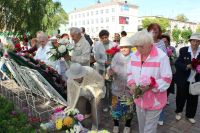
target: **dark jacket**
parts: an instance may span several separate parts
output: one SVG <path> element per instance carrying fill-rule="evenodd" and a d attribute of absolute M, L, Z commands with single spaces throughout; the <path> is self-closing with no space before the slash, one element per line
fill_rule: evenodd
<path fill-rule="evenodd" d="M 85 39 L 89 42 L 90 46 L 92 46 L 93 42 L 90 37 L 89 35 L 85 34 L 84 35 Z"/>
<path fill-rule="evenodd" d="M 175 81 L 177 84 L 177 86 L 182 86 L 183 88 L 186 84 L 187 86 L 188 81 L 187 81 L 190 75 L 191 70 L 189 69 L 188 71 L 187 66 L 187 65 L 192 63 L 191 55 L 189 51 L 188 53 L 188 48 L 190 47 L 184 47 L 182 48 L 181 48 L 179 52 L 179 56 L 176 61 L 175 64 L 176 70 L 175 77 Z M 200 53 L 197 57 L 198 60 L 200 60 Z M 200 75 L 198 75 L 194 78 L 196 78 L 196 80 L 198 80 L 197 77 Z"/>

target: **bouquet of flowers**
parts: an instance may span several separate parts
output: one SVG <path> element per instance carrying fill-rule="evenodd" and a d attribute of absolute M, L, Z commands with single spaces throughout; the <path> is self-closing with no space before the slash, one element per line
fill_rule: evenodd
<path fill-rule="evenodd" d="M 72 46 L 68 44 L 69 45 L 53 45 L 53 49 L 52 47 L 51 50 L 47 53 L 50 54 L 49 60 L 54 61 L 60 59 L 61 57 L 65 57 L 64 56 L 69 54 L 69 50 L 70 51 L 74 48 Z"/>
<path fill-rule="evenodd" d="M 121 50 L 116 46 L 114 47 L 113 47 L 110 49 L 106 50 L 106 54 L 112 57 L 118 52 Z"/>
<path fill-rule="evenodd" d="M 157 84 L 154 77 L 151 77 L 144 75 L 139 78 L 139 83 L 138 85 L 134 85 L 131 89 L 132 89 L 134 93 L 133 95 L 134 99 L 136 99 L 143 95 L 144 93 L 145 92 L 151 89 L 153 89 L 157 87 Z"/>
<path fill-rule="evenodd" d="M 83 119 L 84 121 L 84 116 L 82 114 L 81 115 L 77 109 L 72 109 L 56 108 L 51 118 L 51 121 L 47 123 L 43 124 L 43 122 L 40 126 L 43 130 L 47 130 L 55 128 L 55 129 L 60 131 L 61 130 L 65 130 L 66 132 L 67 133 L 80 133 L 82 131 L 82 127 L 80 123 Z"/>
<path fill-rule="evenodd" d="M 176 57 L 172 48 L 168 47 L 167 48 L 167 54 L 170 60 L 171 61 L 175 60 Z"/>

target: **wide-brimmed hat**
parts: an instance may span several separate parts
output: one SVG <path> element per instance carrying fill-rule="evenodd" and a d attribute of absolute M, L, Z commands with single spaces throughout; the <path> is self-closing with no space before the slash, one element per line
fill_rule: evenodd
<path fill-rule="evenodd" d="M 190 38 L 189 40 L 200 40 L 200 33 L 193 33 Z"/>
<path fill-rule="evenodd" d="M 87 71 L 85 67 L 80 65 L 79 63 L 75 63 L 71 64 L 70 68 L 67 70 L 65 74 L 67 78 L 74 79 L 78 79 L 84 77 L 86 75 Z"/>
<path fill-rule="evenodd" d="M 129 47 L 132 47 L 132 45 L 130 41 L 130 38 L 128 37 L 123 37 L 120 39 L 120 43 L 119 47 L 127 47 L 125 46 Z"/>
<path fill-rule="evenodd" d="M 57 38 L 58 37 L 54 36 L 50 38 L 48 39 L 50 40 L 57 40 Z"/>

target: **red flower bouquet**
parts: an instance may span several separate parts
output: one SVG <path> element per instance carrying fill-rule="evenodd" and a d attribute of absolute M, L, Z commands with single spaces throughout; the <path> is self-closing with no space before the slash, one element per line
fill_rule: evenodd
<path fill-rule="evenodd" d="M 114 56 L 116 53 L 120 51 L 120 49 L 116 46 L 114 47 L 113 47 L 110 49 L 106 50 L 106 54 L 111 55 L 109 56 Z"/>
<path fill-rule="evenodd" d="M 196 69 L 199 64 L 200 66 L 200 60 L 193 58 L 192 60 L 192 64 L 191 64 L 193 69 L 197 70 Z"/>

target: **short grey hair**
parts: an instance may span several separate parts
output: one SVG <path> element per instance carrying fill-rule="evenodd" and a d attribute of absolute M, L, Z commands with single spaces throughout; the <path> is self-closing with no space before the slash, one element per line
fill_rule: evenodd
<path fill-rule="evenodd" d="M 72 27 L 68 30 L 70 30 L 70 34 L 81 34 L 82 32 L 82 30 L 80 28 L 76 27 Z"/>
<path fill-rule="evenodd" d="M 43 38 L 48 39 L 48 36 L 42 31 L 40 31 L 36 33 L 38 39 L 39 38 Z"/>
<path fill-rule="evenodd" d="M 140 46 L 153 44 L 153 42 L 154 42 L 152 33 L 151 33 L 146 30 L 141 30 L 143 31 L 140 31 L 136 33 L 132 36 L 130 37 L 130 41 L 133 46 Z"/>

